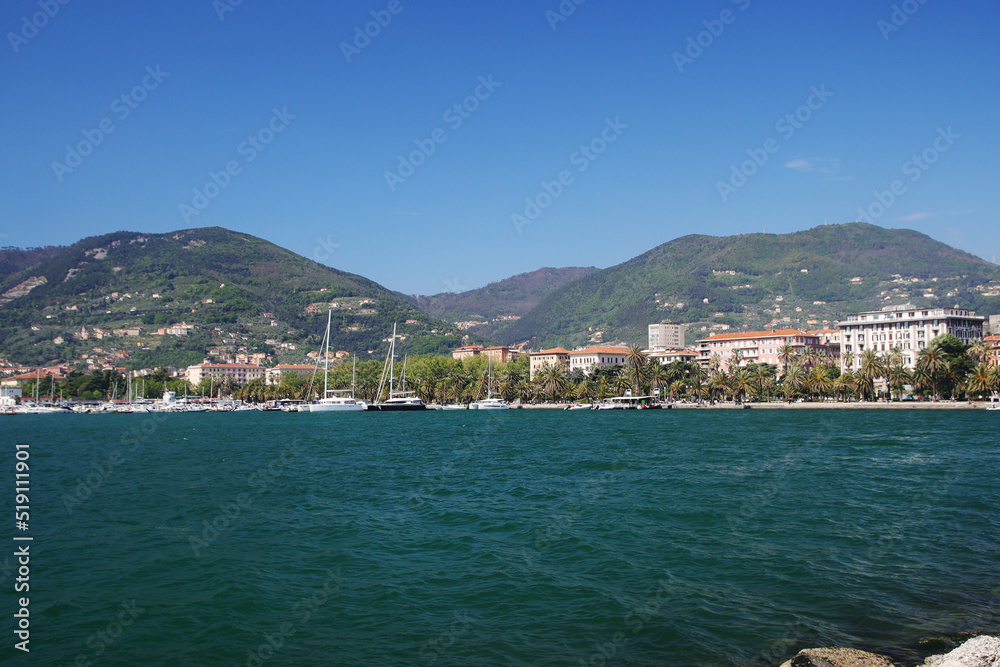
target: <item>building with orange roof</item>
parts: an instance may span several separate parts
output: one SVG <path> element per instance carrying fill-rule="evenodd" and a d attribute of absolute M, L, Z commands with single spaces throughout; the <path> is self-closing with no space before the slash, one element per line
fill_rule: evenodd
<path fill-rule="evenodd" d="M 264 379 L 266 370 L 264 366 L 252 364 L 242 364 L 212 363 L 206 362 L 198 365 L 189 366 L 186 373 L 187 380 L 193 384 L 197 385 L 204 379 L 211 379 L 217 382 L 223 382 L 227 379 L 231 379 L 235 384 L 244 385 L 251 381 Z"/>
<path fill-rule="evenodd" d="M 494 346 L 483 349 L 480 353 L 491 359 L 494 365 L 500 364 L 515 360 L 520 353 L 518 350 L 512 349 L 507 346 Z"/>
<path fill-rule="evenodd" d="M 482 352 L 483 348 L 478 345 L 471 345 L 458 348 L 452 351 L 453 359 L 460 360 L 471 357 L 476 356 Z"/>
<path fill-rule="evenodd" d="M 996 366 L 1000 365 L 1000 334 L 987 336 L 983 340 L 984 344 L 989 348 L 990 352 L 987 362 L 989 365 Z"/>
<path fill-rule="evenodd" d="M 608 366 L 624 364 L 630 351 L 628 348 L 596 346 L 580 350 L 576 350 L 569 353 L 569 368 L 571 373 L 578 368 L 588 375 L 594 369 Z"/>
<path fill-rule="evenodd" d="M 780 352 L 785 345 L 790 345 L 798 354 L 808 349 L 814 350 L 821 355 L 827 353 L 827 347 L 820 342 L 820 337 L 797 329 L 780 329 L 782 330 L 720 334 L 716 334 L 697 341 L 698 362 L 703 368 L 708 368 L 713 358 L 717 357 L 724 368 L 728 368 L 730 359 L 736 349 L 741 351 L 741 367 L 752 363 L 767 363 L 781 367 L 782 363 Z"/>
<path fill-rule="evenodd" d="M 568 370 L 570 361 L 570 352 L 561 347 L 557 347 L 529 354 L 530 360 L 530 379 L 533 381 L 544 368 L 560 365 L 564 367 Z"/>

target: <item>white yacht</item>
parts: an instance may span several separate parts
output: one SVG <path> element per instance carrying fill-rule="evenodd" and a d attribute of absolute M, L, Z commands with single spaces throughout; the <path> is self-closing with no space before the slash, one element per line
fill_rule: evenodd
<path fill-rule="evenodd" d="M 324 353 L 324 390 L 323 397 L 318 402 L 301 406 L 300 411 L 319 412 L 363 411 L 366 407 L 365 403 L 356 399 L 354 395 L 354 389 L 356 377 L 356 356 L 354 360 L 354 366 L 352 370 L 352 381 L 350 390 L 332 390 L 328 388 L 329 356 L 329 351 L 332 311 L 328 311 L 328 324 L 321 349 Z"/>
<path fill-rule="evenodd" d="M 474 402 L 469 405 L 469 410 L 505 410 L 510 409 L 509 403 L 498 397 L 493 397 L 492 392 L 492 356 L 490 356 L 488 370 L 488 387 L 487 398 Z"/>

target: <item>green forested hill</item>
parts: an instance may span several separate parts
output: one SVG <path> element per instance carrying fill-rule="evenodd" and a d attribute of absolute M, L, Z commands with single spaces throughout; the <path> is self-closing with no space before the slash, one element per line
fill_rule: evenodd
<path fill-rule="evenodd" d="M 689 235 L 664 244 L 626 262 L 582 278 L 557 290 L 522 318 L 499 330 L 494 337 L 505 343 L 530 341 L 534 347 L 581 344 L 598 340 L 644 343 L 648 323 L 669 320 L 696 323 L 689 336 L 704 337 L 701 327 L 727 324 L 735 329 L 758 328 L 774 320 L 813 329 L 860 310 L 907 302 L 944 306 L 961 305 L 988 313 L 997 312 L 1000 299 L 990 294 L 989 283 L 1000 280 L 1000 267 L 915 231 L 886 229 L 863 223 L 839 225 L 826 225 L 790 234 L 750 234 L 726 237 Z"/>
<path fill-rule="evenodd" d="M 78 340 L 81 327 L 112 329 L 133 326 L 145 327 L 137 341 L 121 341 L 137 365 L 184 365 L 202 360 L 208 347 L 225 347 L 221 340 L 237 340 L 228 347 L 277 353 L 282 360 L 292 360 L 315 348 L 326 326 L 327 305 L 334 302 L 332 347 L 360 353 L 383 349 L 394 322 L 399 322 L 410 353 L 443 352 L 460 344 L 460 336 L 446 324 L 421 312 L 404 299 L 366 278 L 326 267 L 259 238 L 219 228 L 202 228 L 163 234 L 123 232 L 88 238 L 71 246 L 39 254 L 38 261 L 0 278 L 0 355 L 22 363 L 75 359 L 95 344 Z M 180 322 L 196 325 L 189 337 L 155 336 L 156 329 Z M 293 351 L 274 342 L 295 345 Z M 100 347 L 115 348 L 107 342 Z"/>
<path fill-rule="evenodd" d="M 554 268 L 545 267 L 532 272 L 524 273 L 470 291 L 442 293 L 431 296 L 414 296 L 408 298 L 425 312 L 452 322 L 484 321 L 486 324 L 470 327 L 471 331 L 487 338 L 512 318 L 520 317 L 536 306 L 547 296 L 562 286 L 598 271 L 595 267 L 576 267 Z"/>

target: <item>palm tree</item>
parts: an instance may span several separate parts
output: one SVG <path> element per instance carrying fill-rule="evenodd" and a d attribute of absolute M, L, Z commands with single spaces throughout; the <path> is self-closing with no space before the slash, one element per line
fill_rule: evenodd
<path fill-rule="evenodd" d="M 730 386 L 732 390 L 735 402 L 740 402 L 743 396 L 749 393 L 754 388 L 753 377 L 748 369 L 744 368 L 739 368 L 732 376 L 730 382 Z"/>
<path fill-rule="evenodd" d="M 838 401 L 841 395 L 845 395 L 853 394 L 856 386 L 855 379 L 853 372 L 849 370 L 845 370 L 834 382 L 835 397 Z"/>
<path fill-rule="evenodd" d="M 657 360 L 653 360 L 649 368 L 646 373 L 646 378 L 651 387 L 654 391 L 670 384 L 670 371 Z M 673 399 L 673 393 L 671 390 L 671 402 Z"/>
<path fill-rule="evenodd" d="M 894 390 L 897 392 L 897 399 L 902 401 L 902 394 L 904 386 L 912 382 L 913 378 L 911 373 L 905 366 L 900 355 L 893 355 L 886 369 L 886 378 L 891 391 Z"/>
<path fill-rule="evenodd" d="M 631 345 L 626 356 L 626 365 L 631 366 L 634 373 L 635 385 L 635 395 L 640 395 L 639 388 L 642 378 L 642 370 L 646 362 L 646 356 L 643 352 L 642 348 L 638 345 Z"/>
<path fill-rule="evenodd" d="M 791 362 L 796 358 L 796 352 L 794 347 L 787 342 L 779 348 L 778 356 L 782 364 L 782 373 L 786 374 Z"/>
<path fill-rule="evenodd" d="M 632 387 L 632 382 L 628 371 L 623 369 L 614 379 L 612 385 L 614 389 L 618 394 L 620 396 L 624 396 Z"/>
<path fill-rule="evenodd" d="M 966 352 L 966 354 L 970 359 L 978 364 L 986 364 L 990 354 L 990 348 L 982 340 L 978 340 L 972 344 Z"/>
<path fill-rule="evenodd" d="M 932 344 L 922 349 L 918 354 L 917 370 L 921 371 L 921 375 L 929 381 L 935 401 L 938 397 L 937 384 L 939 374 L 945 369 L 946 359 L 944 353 L 937 344 Z"/>
<path fill-rule="evenodd" d="M 708 381 L 709 395 L 716 399 L 721 394 L 724 401 L 724 399 L 729 390 L 728 379 L 727 375 L 721 370 L 717 370 L 712 373 Z"/>
<path fill-rule="evenodd" d="M 793 394 L 805 385 L 806 375 L 802 367 L 796 364 L 791 366 L 786 370 L 782 383 L 787 402 L 791 402 L 791 398 Z"/>
<path fill-rule="evenodd" d="M 686 383 L 682 380 L 676 380 L 669 385 L 670 389 L 671 400 L 673 400 L 678 396 L 685 393 L 687 388 Z"/>
<path fill-rule="evenodd" d="M 854 353 L 850 350 L 846 350 L 842 358 L 842 370 L 849 371 L 853 371 L 853 368 L 855 357 Z"/>
<path fill-rule="evenodd" d="M 810 392 L 815 394 L 817 398 L 824 394 L 828 393 L 833 387 L 833 382 L 830 377 L 828 367 L 822 366 L 815 366 L 808 374 L 806 382 Z"/>
<path fill-rule="evenodd" d="M 755 387 L 757 391 L 757 397 L 760 401 L 764 396 L 766 390 L 773 385 L 773 381 L 772 366 L 763 364 L 757 364 L 753 371 L 753 378 Z"/>
<path fill-rule="evenodd" d="M 728 360 L 728 369 L 731 374 L 736 369 L 740 367 L 744 358 L 744 351 L 739 348 L 734 348 Z"/>
<path fill-rule="evenodd" d="M 990 374 L 990 367 L 980 362 L 973 370 L 970 378 L 967 384 L 967 389 L 970 394 L 976 394 L 981 398 L 992 390 L 993 384 Z"/>
<path fill-rule="evenodd" d="M 885 365 L 884 361 L 877 353 L 874 349 L 868 349 L 863 351 L 860 363 L 859 376 L 863 383 L 863 391 L 868 394 L 870 399 L 874 401 L 874 386 L 875 380 L 884 377 L 885 373 Z"/>
<path fill-rule="evenodd" d="M 541 375 L 541 384 L 545 393 L 549 394 L 552 401 L 556 401 L 564 392 L 568 381 L 567 374 L 563 366 L 558 364 L 554 366 L 548 366 L 543 369 Z"/>

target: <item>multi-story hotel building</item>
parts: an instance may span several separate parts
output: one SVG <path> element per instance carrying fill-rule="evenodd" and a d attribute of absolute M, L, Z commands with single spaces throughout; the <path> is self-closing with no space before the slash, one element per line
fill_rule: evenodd
<path fill-rule="evenodd" d="M 904 364 L 909 368 L 915 368 L 918 353 L 939 335 L 952 334 L 964 343 L 970 343 L 983 337 L 984 316 L 976 316 L 975 311 L 958 308 L 942 308 L 918 307 L 912 304 L 888 306 L 879 311 L 871 311 L 849 316 L 847 320 L 836 323 L 841 330 L 841 358 L 846 369 L 851 359 L 850 370 L 855 370 L 859 367 L 861 354 L 866 350 L 873 350 L 881 354 L 889 353 L 898 348 L 902 354 Z"/>
<path fill-rule="evenodd" d="M 688 324 L 684 324 L 664 321 L 664 322 L 648 325 L 648 349 L 652 352 L 671 349 L 676 350 L 685 348 L 685 334 L 689 326 Z"/>
<path fill-rule="evenodd" d="M 628 348 L 606 347 L 592 347 L 569 352 L 569 368 L 571 373 L 578 368 L 586 374 L 590 373 L 591 369 L 614 365 L 624 364 L 630 351 Z"/>
<path fill-rule="evenodd" d="M 568 369 L 569 367 L 570 352 L 561 347 L 557 347 L 528 355 L 530 358 L 530 379 L 533 381 L 541 370 L 547 367 L 561 365 Z"/>
<path fill-rule="evenodd" d="M 795 329 L 781 329 L 783 330 L 722 334 L 716 334 L 697 341 L 698 361 L 702 367 L 708 368 L 713 357 L 717 356 L 723 368 L 728 368 L 730 359 L 738 348 L 742 353 L 741 366 L 745 366 L 751 363 L 765 363 L 781 366 L 783 362 L 780 356 L 781 349 L 786 345 L 790 345 L 798 355 L 808 348 L 814 350 L 821 355 L 827 353 L 827 347 L 821 343 L 819 336 Z"/>
<path fill-rule="evenodd" d="M 254 380 L 264 380 L 266 371 L 265 366 L 244 364 L 214 364 L 206 362 L 188 367 L 187 372 L 187 380 L 193 384 L 198 384 L 204 379 L 212 379 L 218 382 L 223 382 L 227 379 L 232 379 L 235 384 L 243 385 Z"/>

